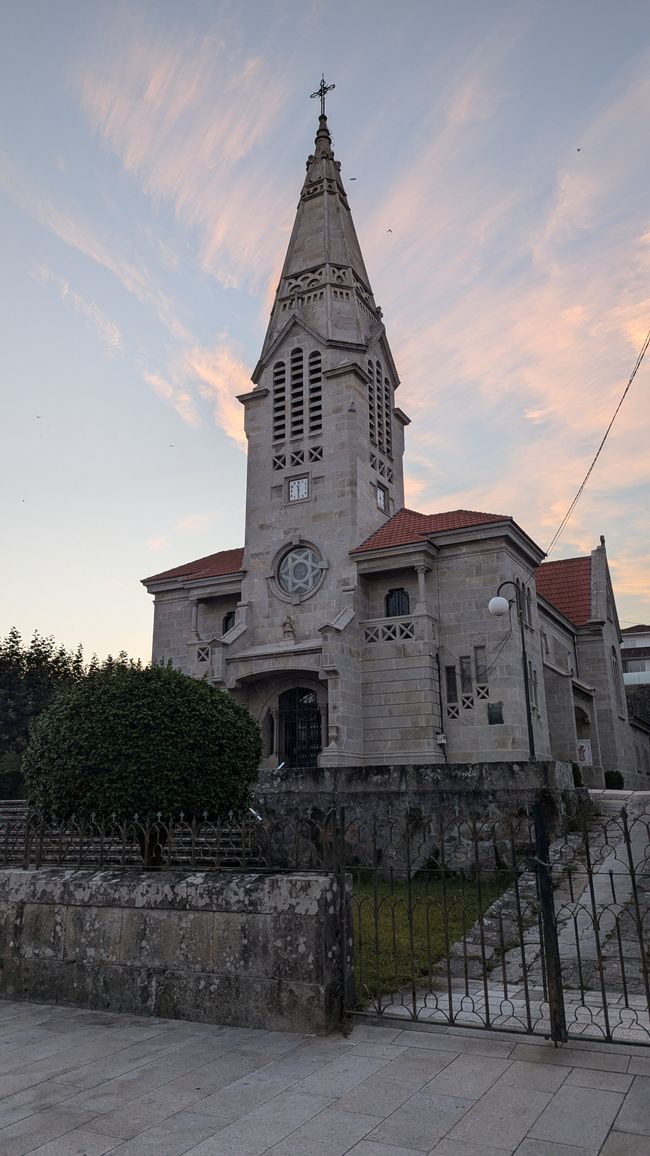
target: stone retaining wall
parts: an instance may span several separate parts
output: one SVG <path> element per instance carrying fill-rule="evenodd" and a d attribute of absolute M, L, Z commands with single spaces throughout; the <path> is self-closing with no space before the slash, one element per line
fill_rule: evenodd
<path fill-rule="evenodd" d="M 323 813 L 333 807 L 345 806 L 347 819 L 371 822 L 374 815 L 380 820 L 393 811 L 403 814 L 407 809 L 418 809 L 427 819 L 444 822 L 477 819 L 497 822 L 525 812 L 542 791 L 558 815 L 578 809 L 587 795 L 574 789 L 571 764 L 549 760 L 535 762 L 414 765 L 363 767 L 285 768 L 261 771 L 256 788 L 256 795 L 261 813 L 274 817 L 304 814 L 309 807 Z"/>
<path fill-rule="evenodd" d="M 340 921 L 341 893 L 336 876 L 323 874 L 221 874 L 202 872 L 77 871 L 62 869 L 0 870 L 0 996 L 257 1028 L 318 1032 L 330 1030 L 340 1021 L 342 1006 Z"/>

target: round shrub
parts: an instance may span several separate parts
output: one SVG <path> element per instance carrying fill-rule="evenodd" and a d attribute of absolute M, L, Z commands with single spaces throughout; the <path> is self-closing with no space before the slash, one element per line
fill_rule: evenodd
<path fill-rule="evenodd" d="M 89 674 L 80 684 L 57 695 L 47 710 L 34 722 L 23 762 L 29 804 L 41 811 L 55 817 L 81 816 L 154 818 L 160 811 L 166 816 L 216 816 L 243 811 L 249 803 L 251 786 L 256 779 L 261 753 L 259 728 L 248 712 L 227 693 L 166 666 L 142 668 L 126 665 Z"/>

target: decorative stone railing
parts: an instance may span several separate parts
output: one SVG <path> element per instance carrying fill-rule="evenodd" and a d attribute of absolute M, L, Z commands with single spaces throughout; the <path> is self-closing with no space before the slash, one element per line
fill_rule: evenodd
<path fill-rule="evenodd" d="M 370 620 L 363 623 L 364 640 L 367 643 L 416 640 L 416 626 L 414 617 L 400 617 L 387 618 Z"/>

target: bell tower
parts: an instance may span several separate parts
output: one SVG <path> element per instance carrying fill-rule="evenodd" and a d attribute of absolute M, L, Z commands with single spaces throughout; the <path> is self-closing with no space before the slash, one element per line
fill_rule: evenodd
<path fill-rule="evenodd" d="M 341 610 L 341 593 L 353 589 L 355 570 L 348 553 L 403 505 L 403 429 L 408 420 L 395 406 L 394 396 L 399 380 L 361 252 L 325 113 L 325 97 L 330 88 L 323 80 L 316 94 L 322 102 L 313 152 L 308 158 L 296 216 L 260 357 L 252 377 L 254 389 L 238 399 L 245 405 L 248 458 L 243 600 L 259 612 L 269 598 L 267 620 L 274 618 L 272 604 L 280 599 L 307 614 L 313 631 Z"/>

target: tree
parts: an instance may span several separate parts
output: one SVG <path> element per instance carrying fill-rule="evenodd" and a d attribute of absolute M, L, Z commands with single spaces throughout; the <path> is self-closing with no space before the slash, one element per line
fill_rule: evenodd
<path fill-rule="evenodd" d="M 91 672 L 75 686 L 58 694 L 44 713 L 33 723 L 29 745 L 23 760 L 29 803 L 37 809 L 56 818 L 85 817 L 155 818 L 161 812 L 165 817 L 221 815 L 246 809 L 261 756 L 260 729 L 247 711 L 228 694 L 165 665 L 143 668 L 137 664 L 115 663 Z"/>
<path fill-rule="evenodd" d="M 83 654 L 80 646 L 75 652 L 68 651 L 62 646 L 57 647 L 52 637 L 43 637 L 35 632 L 28 647 L 24 645 L 19 631 L 13 628 L 5 639 L 0 640 L 0 754 L 21 753 L 27 745 L 30 724 L 47 706 L 56 692 L 77 683 L 84 675 Z"/>

